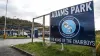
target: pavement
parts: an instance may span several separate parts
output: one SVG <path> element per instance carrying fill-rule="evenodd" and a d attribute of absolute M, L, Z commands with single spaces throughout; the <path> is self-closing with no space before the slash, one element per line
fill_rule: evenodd
<path fill-rule="evenodd" d="M 10 47 L 11 45 L 22 44 L 27 43 L 32 41 L 32 40 L 33 39 L 7 39 L 3 40 L 5 39 L 0 39 L 0 56 L 27 56 L 14 49 Z M 35 42 L 41 42 L 43 40 L 39 39 L 34 39 L 33 41 Z"/>
<path fill-rule="evenodd" d="M 14 49 L 7 46 L 3 46 L 5 47 L 0 47 L 0 56 L 26 56 L 26 55 L 21 53 Z"/>

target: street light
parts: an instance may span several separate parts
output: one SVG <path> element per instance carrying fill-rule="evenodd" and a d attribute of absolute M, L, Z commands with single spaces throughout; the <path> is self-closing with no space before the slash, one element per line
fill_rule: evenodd
<path fill-rule="evenodd" d="M 6 39 L 6 22 L 7 12 L 7 8 L 8 0 L 6 2 L 6 7 L 5 16 L 5 20 L 4 31 L 4 39 Z"/>

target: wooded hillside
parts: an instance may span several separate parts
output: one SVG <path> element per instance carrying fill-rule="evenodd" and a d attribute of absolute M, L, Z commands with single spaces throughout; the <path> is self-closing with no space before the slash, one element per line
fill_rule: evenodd
<path fill-rule="evenodd" d="M 24 27 L 30 27 L 31 29 L 32 22 L 31 21 L 23 20 L 22 20 L 18 18 L 16 19 L 8 18 L 8 16 L 6 22 L 7 20 L 6 24 L 7 22 L 7 28 L 12 28 L 10 27 L 14 28 L 12 27 L 18 27 L 16 28 L 21 27 L 19 28 Z M 3 16 L 1 16 L 0 19 L 0 28 L 4 28 L 5 17 Z M 43 26 L 40 24 L 35 22 L 35 24 L 34 22 L 35 27 Z"/>

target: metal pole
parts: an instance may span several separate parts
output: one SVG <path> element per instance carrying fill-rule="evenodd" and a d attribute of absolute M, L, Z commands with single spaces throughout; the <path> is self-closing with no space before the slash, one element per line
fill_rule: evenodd
<path fill-rule="evenodd" d="M 50 21 L 49 24 L 50 24 L 49 27 L 49 37 L 50 43 L 51 45 L 51 41 L 50 39 L 51 35 L 50 37 L 51 33 L 50 35 L 51 31 L 51 25 L 50 27 L 51 23 L 51 19 L 49 15 L 49 17 L 50 18 L 49 21 Z"/>
<path fill-rule="evenodd" d="M 61 43 L 62 46 L 61 51 L 65 50 L 64 49 L 64 45 L 65 44 Z"/>
<path fill-rule="evenodd" d="M 6 39 L 6 22 L 7 12 L 7 8 L 8 0 L 6 2 L 6 9 L 5 16 L 5 20 L 4 31 L 4 39 Z"/>
<path fill-rule="evenodd" d="M 93 56 L 96 56 L 96 48 L 92 48 L 93 54 Z"/>
<path fill-rule="evenodd" d="M 43 15 L 43 46 L 45 42 L 45 15 Z"/>
<path fill-rule="evenodd" d="M 32 28 L 31 32 L 32 44 L 33 42 L 33 37 L 34 33 L 33 35 L 34 27 L 34 17 L 32 23 Z"/>
<path fill-rule="evenodd" d="M 46 14 L 33 18 L 35 19 L 45 16 L 50 15 L 50 13 Z"/>

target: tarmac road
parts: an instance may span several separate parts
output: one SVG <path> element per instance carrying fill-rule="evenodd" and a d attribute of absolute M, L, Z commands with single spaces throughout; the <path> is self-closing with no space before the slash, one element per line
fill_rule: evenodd
<path fill-rule="evenodd" d="M 4 39 L 0 40 L 0 56 L 27 56 L 23 54 L 12 48 L 9 47 L 12 45 L 21 44 L 31 42 L 31 39 L 7 39 L 3 40 Z M 43 40 L 36 39 L 32 40 L 35 42 L 37 41 L 41 41 Z"/>

